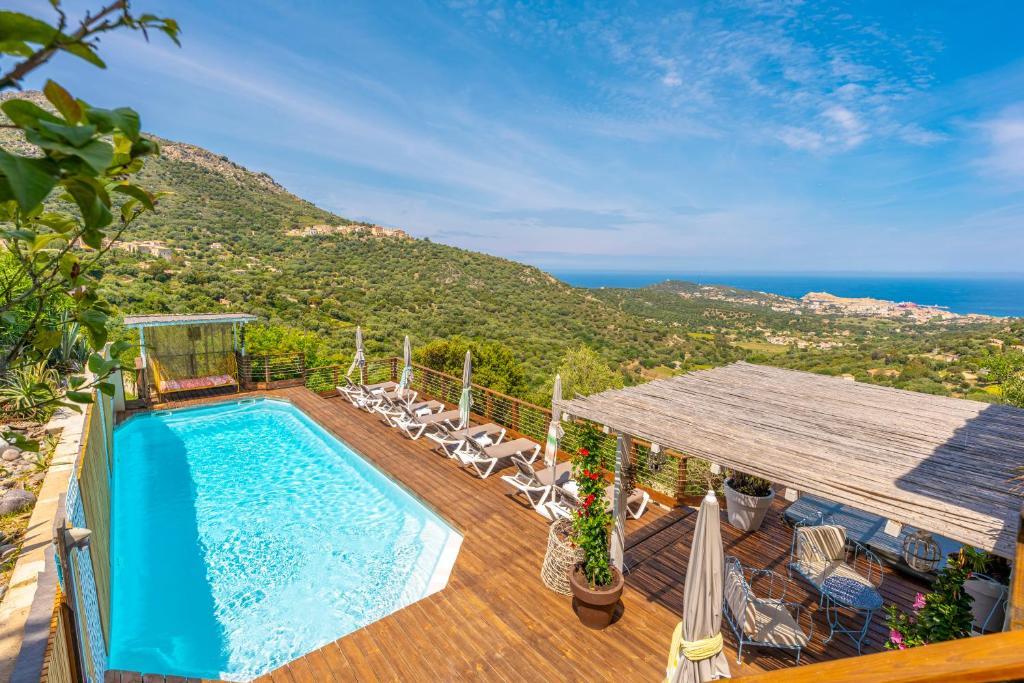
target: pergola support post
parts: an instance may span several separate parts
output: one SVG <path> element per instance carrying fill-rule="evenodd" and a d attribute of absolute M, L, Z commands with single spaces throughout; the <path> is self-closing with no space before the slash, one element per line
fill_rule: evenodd
<path fill-rule="evenodd" d="M 1011 579 L 1007 613 L 1007 630 L 1024 630 L 1024 506 L 1022 506 L 1018 519 L 1015 556 L 1012 567 Z"/>
<path fill-rule="evenodd" d="M 612 563 L 621 574 L 624 568 L 624 552 L 626 536 L 625 528 L 626 512 L 626 503 L 629 492 L 625 490 L 628 478 L 626 474 L 631 464 L 632 441 L 630 436 L 622 433 L 617 433 L 616 446 L 614 491 L 612 508 L 613 524 L 610 542 L 610 556 Z"/>
<path fill-rule="evenodd" d="M 140 326 L 139 330 L 140 350 L 140 356 L 142 360 L 142 365 L 143 369 L 148 367 L 146 351 L 145 341 L 145 337 L 144 328 Z"/>

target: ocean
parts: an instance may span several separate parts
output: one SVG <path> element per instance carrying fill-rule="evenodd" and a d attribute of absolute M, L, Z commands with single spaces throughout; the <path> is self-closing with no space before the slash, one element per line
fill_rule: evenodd
<path fill-rule="evenodd" d="M 791 274 L 676 273 L 656 272 L 555 271 L 551 273 L 566 282 L 578 287 L 642 287 L 669 279 L 730 286 L 798 298 L 811 291 L 824 292 L 846 297 L 869 297 L 893 301 L 908 301 L 923 305 L 939 305 L 957 313 L 977 313 L 998 316 L 1024 316 L 1024 275 L 900 276 L 891 275 Z"/>

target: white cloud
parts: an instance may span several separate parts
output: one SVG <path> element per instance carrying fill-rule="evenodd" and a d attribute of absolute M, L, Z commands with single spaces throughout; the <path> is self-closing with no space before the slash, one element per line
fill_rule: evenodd
<path fill-rule="evenodd" d="M 781 129 L 777 135 L 778 139 L 791 148 L 796 150 L 815 151 L 820 151 L 825 143 L 824 136 L 818 132 L 803 128 L 789 126 Z"/>
<path fill-rule="evenodd" d="M 981 122 L 979 126 L 985 137 L 988 147 L 988 153 L 979 163 L 989 173 L 1011 180 L 1024 179 L 1024 103 L 1006 109 L 997 117 Z"/>
<path fill-rule="evenodd" d="M 837 134 L 834 138 L 846 149 L 851 149 L 858 146 L 867 139 L 867 127 L 856 113 L 843 106 L 832 106 L 825 110 L 824 116 L 834 124 Z"/>

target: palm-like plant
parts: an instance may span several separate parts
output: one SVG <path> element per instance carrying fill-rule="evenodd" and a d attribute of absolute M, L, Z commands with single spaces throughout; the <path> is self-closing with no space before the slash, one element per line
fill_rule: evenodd
<path fill-rule="evenodd" d="M 45 360 L 13 369 L 0 381 L 0 411 L 9 415 L 32 418 L 39 418 L 45 406 L 53 404 L 53 400 L 59 395 L 58 384 L 59 377 L 57 371 L 47 366 Z"/>
<path fill-rule="evenodd" d="M 69 374 L 81 371 L 89 355 L 88 345 L 79 324 L 66 311 L 61 314 L 59 325 L 61 336 L 59 344 L 52 349 L 50 357 L 55 366 L 59 367 L 65 374 Z"/>

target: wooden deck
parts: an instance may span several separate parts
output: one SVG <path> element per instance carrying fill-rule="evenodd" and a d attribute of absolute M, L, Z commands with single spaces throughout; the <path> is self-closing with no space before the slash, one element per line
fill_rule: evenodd
<path fill-rule="evenodd" d="M 683 582 L 696 513 L 686 507 L 670 511 L 654 506 L 641 520 L 629 521 L 626 560 L 629 567 L 621 617 L 606 631 L 594 632 L 581 626 L 572 611 L 570 598 L 555 594 L 542 584 L 539 573 L 546 545 L 547 521 L 509 495 L 510 489 L 496 474 L 483 481 L 430 450 L 427 440 L 412 441 L 341 399 L 325 399 L 301 387 L 260 393 L 288 399 L 426 501 L 466 536 L 447 588 L 259 678 L 259 682 L 461 680 L 572 680 L 659 681 L 663 679 L 669 639 L 681 613 Z M 782 501 L 778 502 L 760 531 L 745 535 L 722 523 L 726 554 L 738 555 L 745 564 L 775 569 L 784 575 L 791 533 L 781 520 Z M 792 582 L 788 598 L 805 603 L 816 623 L 814 641 L 802 661 L 812 662 L 854 655 L 854 649 L 844 637 L 823 646 L 827 630 L 815 597 L 798 581 Z M 746 649 L 743 665 L 737 665 L 733 635 L 723 623 L 732 675 L 793 666 L 794 658 L 786 651 Z M 909 606 L 921 585 L 888 571 L 882 590 L 886 600 Z M 878 614 L 865 652 L 878 651 L 886 635 Z M 141 680 L 138 674 L 110 672 L 109 681 Z M 147 676 L 145 681 L 158 681 L 163 677 Z"/>

